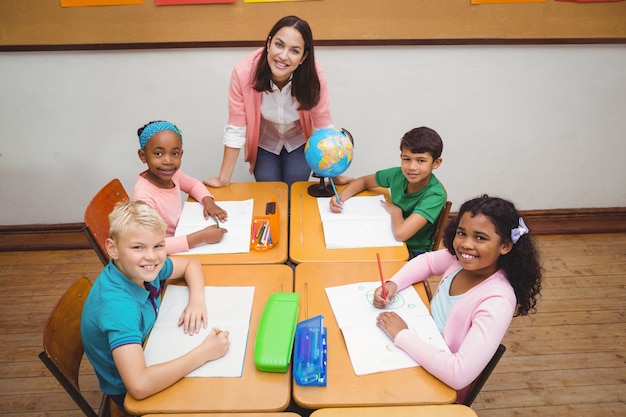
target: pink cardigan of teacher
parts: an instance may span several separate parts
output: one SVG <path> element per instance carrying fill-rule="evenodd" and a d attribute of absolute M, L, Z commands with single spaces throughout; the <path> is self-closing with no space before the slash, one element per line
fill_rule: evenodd
<path fill-rule="evenodd" d="M 228 125 L 240 127 L 246 127 L 246 140 L 244 152 L 244 160 L 250 164 L 250 173 L 253 172 L 256 160 L 260 130 L 261 108 L 262 93 L 254 90 L 253 86 L 256 64 L 263 50 L 261 48 L 249 54 L 237 63 L 233 69 L 228 93 L 229 105 L 229 112 Z M 333 124 L 331 116 L 326 78 L 320 66 L 316 62 L 316 67 L 320 83 L 320 98 L 318 104 L 309 111 L 299 111 L 300 121 L 305 137 L 309 138 L 315 130 L 329 126 Z"/>
<path fill-rule="evenodd" d="M 449 348 L 451 353 L 440 350 L 423 341 L 410 331 L 405 329 L 397 334 L 394 343 L 405 351 L 430 373 L 457 391 L 457 402 L 462 403 L 466 396 L 468 385 L 476 378 L 485 367 L 499 346 L 512 320 L 517 304 L 516 297 L 513 289 L 502 270 L 498 271 L 478 285 L 466 292 L 453 307 L 449 314 L 444 328 L 443 337 Z M 430 252 L 420 255 L 409 262 L 390 279 L 398 285 L 398 291 L 416 282 L 423 281 L 432 276 L 443 275 L 442 281 L 449 279 L 450 275 L 461 268 L 455 256 L 445 249 L 434 252 Z"/>

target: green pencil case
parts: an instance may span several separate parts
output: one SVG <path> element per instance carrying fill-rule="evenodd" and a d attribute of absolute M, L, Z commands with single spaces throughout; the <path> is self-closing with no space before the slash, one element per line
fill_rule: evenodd
<path fill-rule="evenodd" d="M 293 347 L 299 307 L 299 293 L 276 292 L 271 294 L 263 310 L 259 324 L 254 347 L 254 358 L 256 367 L 259 371 L 285 373 L 288 369 Z"/>

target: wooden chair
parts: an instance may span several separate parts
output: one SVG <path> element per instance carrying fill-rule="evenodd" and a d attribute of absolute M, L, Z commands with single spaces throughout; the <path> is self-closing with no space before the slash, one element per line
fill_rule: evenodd
<path fill-rule="evenodd" d="M 39 357 L 87 417 L 118 417 L 127 416 L 126 412 L 118 407 L 113 401 L 103 394 L 98 411 L 96 412 L 82 394 L 78 381 L 81 363 L 84 353 L 80 329 L 82 310 L 88 294 L 92 287 L 91 281 L 85 277 L 81 277 L 68 288 L 51 312 L 43 332 L 43 350 L 39 355 Z"/>
<path fill-rule="evenodd" d="M 448 220 L 452 205 L 452 201 L 446 201 L 441 211 L 435 227 L 435 230 L 433 236 L 433 244 L 431 250 L 434 251 L 438 250 L 442 239 L 444 230 Z"/>
<path fill-rule="evenodd" d="M 43 333 L 43 350 L 38 356 L 84 413 L 89 417 L 97 417 L 105 414 L 106 403 L 104 397 L 101 403 L 99 413 L 95 411 L 83 396 L 80 390 L 78 379 L 81 361 L 84 353 L 80 330 L 80 324 L 83 305 L 92 286 L 91 281 L 85 277 L 81 277 L 66 291 L 51 312 Z"/>
<path fill-rule="evenodd" d="M 463 404 L 469 407 L 473 403 L 476 398 L 492 372 L 503 355 L 507 348 L 502 344 L 500 344 L 494 355 L 480 374 L 471 384 L 468 392 Z"/>
<path fill-rule="evenodd" d="M 447 222 L 452 205 L 452 201 L 447 201 L 442 208 L 435 226 L 435 230 L 433 236 L 433 244 L 431 250 L 433 251 L 438 250 L 442 239 L 444 230 Z M 432 290 L 428 281 L 426 280 L 424 284 L 427 296 L 429 301 L 432 300 Z"/>
<path fill-rule="evenodd" d="M 108 216 L 112 211 L 117 202 L 129 200 L 129 196 L 118 179 L 113 179 L 100 190 L 92 199 L 85 211 L 84 216 L 84 221 L 85 225 L 83 231 L 98 256 L 105 266 L 110 260 L 105 248 L 105 242 L 109 234 L 109 223 Z"/>

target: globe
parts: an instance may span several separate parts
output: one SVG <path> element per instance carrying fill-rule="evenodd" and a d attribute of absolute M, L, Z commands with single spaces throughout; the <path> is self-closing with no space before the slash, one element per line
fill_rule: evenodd
<path fill-rule="evenodd" d="M 316 131 L 308 140 L 305 145 L 304 151 L 306 162 L 314 173 L 321 177 L 335 177 L 345 172 L 352 162 L 353 156 L 353 143 L 352 138 L 348 131 L 344 129 L 339 130 L 328 128 Z"/>

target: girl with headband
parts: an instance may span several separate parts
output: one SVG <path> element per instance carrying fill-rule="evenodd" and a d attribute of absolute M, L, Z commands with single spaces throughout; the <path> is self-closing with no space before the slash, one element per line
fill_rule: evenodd
<path fill-rule="evenodd" d="M 146 202 L 155 208 L 167 223 L 166 238 L 166 252 L 169 254 L 187 251 L 191 248 L 203 244 L 210 244 L 220 242 L 227 229 L 213 225 L 187 235 L 179 236 L 173 236 L 182 212 L 181 192 L 185 192 L 194 199 L 203 204 L 205 218 L 212 217 L 215 221 L 223 222 L 227 221 L 227 213 L 215 203 L 214 198 L 203 184 L 198 180 L 183 173 L 180 169 L 183 154 L 182 141 L 182 131 L 175 125 L 166 121 L 153 121 L 138 129 L 139 143 L 140 147 L 138 154 L 141 161 L 147 165 L 147 170 L 140 173 L 132 193 L 132 201 L 141 200 Z"/>

